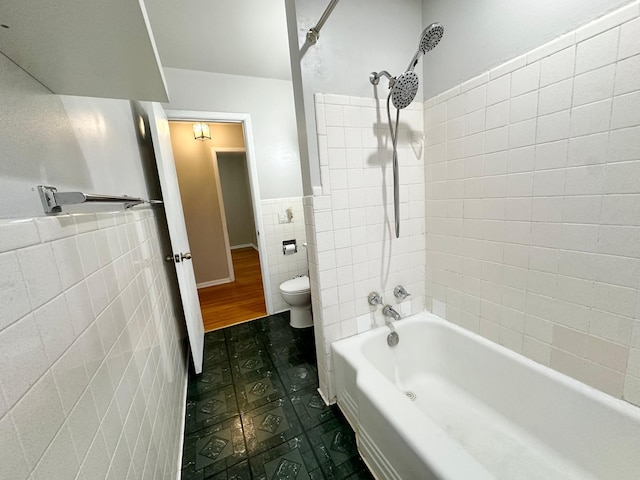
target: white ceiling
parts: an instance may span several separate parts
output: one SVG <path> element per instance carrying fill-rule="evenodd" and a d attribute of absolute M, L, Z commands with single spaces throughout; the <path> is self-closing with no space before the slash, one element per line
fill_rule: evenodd
<path fill-rule="evenodd" d="M 144 0 L 162 65 L 168 67 L 201 71 L 287 80 L 291 80 L 284 0 Z"/>

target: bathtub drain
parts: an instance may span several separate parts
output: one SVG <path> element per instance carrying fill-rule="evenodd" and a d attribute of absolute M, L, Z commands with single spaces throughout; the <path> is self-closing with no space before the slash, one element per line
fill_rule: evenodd
<path fill-rule="evenodd" d="M 416 394 L 414 392 L 410 391 L 404 391 L 405 394 L 410 400 L 415 401 L 416 397 Z"/>

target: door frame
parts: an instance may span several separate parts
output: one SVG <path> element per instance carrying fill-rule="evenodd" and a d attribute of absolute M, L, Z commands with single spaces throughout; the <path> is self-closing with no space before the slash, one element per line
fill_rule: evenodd
<path fill-rule="evenodd" d="M 220 210 L 220 216 L 222 220 L 223 230 L 223 235 L 226 252 L 229 274 L 229 278 L 217 283 L 211 283 L 207 286 L 233 282 L 235 279 L 235 274 L 233 265 L 231 249 L 226 218 L 226 212 L 224 204 L 224 199 L 221 184 L 217 154 L 227 152 L 240 152 L 245 153 L 245 159 L 246 157 L 246 148 L 234 147 L 211 147 L 212 160 L 214 175 L 214 182 L 216 189 Z"/>
<path fill-rule="evenodd" d="M 166 113 L 169 121 L 186 121 L 216 123 L 238 123 L 242 124 L 244 137 L 246 162 L 249 174 L 249 183 L 257 237 L 264 296 L 268 316 L 274 313 L 273 309 L 269 267 L 268 262 L 268 251 L 265 237 L 262 232 L 264 231 L 260 199 L 258 175 L 254 144 L 252 125 L 250 114 L 246 113 L 213 112 L 207 111 L 181 110 L 172 110 L 166 109 Z"/>

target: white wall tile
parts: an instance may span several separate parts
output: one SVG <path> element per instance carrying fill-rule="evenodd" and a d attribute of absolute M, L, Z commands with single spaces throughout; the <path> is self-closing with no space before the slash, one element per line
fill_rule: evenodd
<path fill-rule="evenodd" d="M 615 62 L 617 58 L 620 28 L 614 28 L 582 42 L 577 45 L 576 64 L 576 74 L 580 74 L 593 69 Z"/>
<path fill-rule="evenodd" d="M 25 219 L 23 220 L 10 220 L 0 221 L 0 252 L 4 252 L 12 250 L 16 248 L 23 247 L 40 243 L 40 239 L 34 219 Z"/>
<path fill-rule="evenodd" d="M 573 77 L 575 68 L 576 50 L 576 46 L 572 46 L 541 60 L 540 79 L 540 86 L 544 87 L 553 83 Z"/>
<path fill-rule="evenodd" d="M 616 68 L 613 63 L 604 67 L 576 76 L 574 81 L 573 100 L 573 106 L 581 105 L 609 98 L 613 95 L 614 85 L 614 79 Z"/>
<path fill-rule="evenodd" d="M 603 193 L 611 194 L 616 193 L 640 193 L 640 182 L 637 181 L 640 177 L 640 161 L 635 162 L 613 163 L 605 166 Z"/>
<path fill-rule="evenodd" d="M 510 123 L 514 123 L 533 118 L 537 116 L 538 102 L 538 90 L 512 98 L 510 105 L 510 118 L 509 116 Z"/>
<path fill-rule="evenodd" d="M 514 97 L 538 89 L 540 84 L 540 73 L 541 63 L 536 62 L 513 72 L 511 78 L 511 96 Z"/>
<path fill-rule="evenodd" d="M 616 65 L 615 77 L 616 77 L 614 94 L 618 95 L 638 90 L 640 90 L 640 54 L 618 62 Z"/>
<path fill-rule="evenodd" d="M 59 296 L 33 312 L 34 318 L 38 328 L 42 342 L 49 364 L 53 364 L 68 347 L 73 343 L 75 336 L 73 326 L 71 322 L 64 295 Z"/>
<path fill-rule="evenodd" d="M 636 19 L 622 25 L 620 35 L 619 58 L 624 58 L 640 53 L 640 19 Z"/>
<path fill-rule="evenodd" d="M 438 163 L 426 168 L 426 302 L 452 321 L 567 374 L 609 394 L 640 404 L 640 369 L 628 370 L 629 344 L 640 343 L 640 332 L 633 336 L 634 317 L 640 313 L 640 186 L 640 113 L 640 40 L 639 4 L 634 2 L 489 72 L 483 128 L 479 115 L 465 117 L 465 130 L 452 123 L 448 143 L 440 133 Z M 473 136 L 484 140 L 483 151 L 468 151 Z M 483 111 L 480 102 L 473 107 Z"/>
<path fill-rule="evenodd" d="M 3 386 L 4 394 L 10 406 L 16 403 L 31 387 L 46 370 L 47 366 L 47 358 L 41 342 L 33 315 L 30 314 L 4 330 L 0 334 L 0 356 L 4 367 L 0 372 L 0 382 Z"/>
<path fill-rule="evenodd" d="M 30 311 L 30 304 L 25 283 L 22 276 L 20 269 L 17 255 L 13 252 L 0 254 L 0 286 L 0 303 L 4 307 L 0 309 L 0 330 L 10 325 Z"/>
<path fill-rule="evenodd" d="M 516 148 L 529 145 L 533 145 L 536 141 L 536 131 L 537 119 L 533 119 L 509 125 L 509 139 L 508 144 L 509 148 Z"/>
<path fill-rule="evenodd" d="M 540 89 L 538 111 L 538 115 L 544 115 L 571 108 L 573 85 L 572 79 L 567 80 L 561 81 Z"/>
<path fill-rule="evenodd" d="M 27 463 L 32 469 L 53 439 L 56 433 L 63 422 L 64 417 L 55 386 L 51 374 L 47 373 L 38 381 L 12 410 L 11 415 L 18 437 L 26 456 Z"/>
<path fill-rule="evenodd" d="M 467 113 L 475 111 L 486 107 L 486 92 L 487 88 L 486 85 L 481 85 L 466 92 L 465 97 L 465 110 Z"/>
<path fill-rule="evenodd" d="M 568 138 L 570 127 L 570 114 L 569 110 L 566 110 L 548 115 L 541 116 L 537 119 L 538 125 L 536 141 L 540 143 L 556 141 L 561 139 Z"/>
<path fill-rule="evenodd" d="M 535 145 L 535 170 L 541 170 L 566 167 L 568 154 L 568 140 L 561 140 L 559 141 Z"/>
<path fill-rule="evenodd" d="M 617 130 L 610 132 L 609 138 L 608 155 L 608 162 L 617 162 L 631 160 L 635 160 L 640 158 L 640 136 L 637 135 L 640 133 L 640 127 L 634 127 L 625 129 Z"/>
<path fill-rule="evenodd" d="M 509 99 L 511 95 L 511 75 L 506 75 L 489 82 L 487 85 L 486 104 L 489 106 Z"/>
<path fill-rule="evenodd" d="M 129 427 L 140 439 L 139 444 L 152 444 L 154 438 L 164 438 L 159 450 L 173 458 L 179 436 L 181 394 L 186 376 L 186 368 L 179 352 L 180 341 L 175 335 L 154 335 L 156 348 L 167 341 L 162 347 L 175 362 L 165 371 L 143 368 L 148 361 L 153 362 L 152 349 L 138 341 L 143 331 L 150 339 L 156 324 L 145 328 L 155 311 L 163 311 L 166 321 L 178 321 L 171 309 L 166 277 L 156 269 L 149 268 L 159 249 L 152 212 L 147 210 L 104 216 L 88 215 L 49 217 L 36 220 L 39 235 L 45 243 L 35 246 L 22 245 L 2 256 L 3 263 L 20 276 L 7 277 L 16 285 L 21 284 L 26 297 L 26 283 L 31 292 L 26 316 L 0 331 L 2 363 L 12 367 L 1 370 L 11 377 L 0 377 L 2 397 L 0 408 L 15 425 L 18 441 L 25 453 L 27 473 L 34 478 L 90 478 L 79 471 L 81 458 L 87 453 L 87 473 L 106 472 L 111 456 L 94 455 L 95 432 L 115 394 L 113 388 L 100 390 L 100 409 L 95 405 L 85 365 L 89 366 L 90 373 L 95 379 L 111 379 L 102 342 L 111 343 L 128 325 L 132 328 L 120 338 L 129 338 L 127 356 L 137 358 L 128 371 L 127 382 L 144 385 L 164 385 L 162 399 L 165 411 L 157 416 L 154 426 L 143 424 L 144 400 L 139 393 L 138 411 Z M 112 286 L 104 290 L 108 300 L 115 303 L 97 321 L 83 270 L 77 263 L 64 270 L 73 259 L 68 249 L 65 257 L 58 248 L 63 245 L 73 246 L 77 227 L 86 239 L 92 238 L 94 251 L 96 238 L 102 247 L 91 260 L 96 270 L 92 277 L 103 279 L 106 273 Z M 120 290 L 114 276 L 109 274 L 112 258 L 124 254 L 122 258 L 125 290 Z M 171 460 L 157 469 L 158 479 L 173 476 L 175 466 Z M 119 380 L 126 363 L 111 362 L 112 372 Z M 10 293 L 18 306 L 20 295 L 9 288 L 2 291 Z M 145 257 L 140 246 L 153 249 L 155 253 Z M 92 254 L 91 242 L 85 242 L 85 253 Z M 142 286 L 152 281 L 154 286 L 148 293 Z M 148 458 L 141 454 L 141 472 Z M 120 235 L 112 236 L 108 232 L 117 230 Z M 76 259 L 84 254 L 77 249 Z M 107 229 L 96 234 L 99 227 Z M 4 395 L 10 404 L 5 404 Z"/>
<path fill-rule="evenodd" d="M 5 415 L 0 421 L 0 476 L 3 478 L 28 479 L 30 470 L 27 466 L 20 444 L 17 437 L 16 432 L 9 415 Z"/>
<path fill-rule="evenodd" d="M 574 138 L 570 139 L 569 143 L 568 162 L 568 166 L 581 166 L 601 164 L 607 162 L 607 156 L 609 136 L 608 132 Z"/>
<path fill-rule="evenodd" d="M 640 91 L 617 97 L 616 96 L 613 102 L 613 110 L 611 124 L 611 128 L 620 128 L 634 126 L 638 125 L 640 122 Z"/>
<path fill-rule="evenodd" d="M 53 251 L 50 244 L 43 244 L 32 247 L 17 250 L 18 259 L 32 308 L 38 307 L 62 292 L 62 288 L 59 275 L 55 261 Z"/>
<path fill-rule="evenodd" d="M 608 130 L 611 122 L 611 108 L 612 100 L 610 99 L 578 107 L 574 107 L 571 111 L 571 136 L 578 136 L 591 134 L 601 132 Z"/>
<path fill-rule="evenodd" d="M 69 430 L 73 448 L 74 448 L 78 458 L 83 459 L 90 447 L 96 432 L 100 424 L 100 422 L 91 390 L 88 388 L 80 398 L 72 411 L 66 420 L 66 424 Z"/>

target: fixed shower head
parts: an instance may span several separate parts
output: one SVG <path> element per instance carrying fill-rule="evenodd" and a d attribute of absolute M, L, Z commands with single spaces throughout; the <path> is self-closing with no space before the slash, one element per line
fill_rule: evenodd
<path fill-rule="evenodd" d="M 407 70 L 414 70 L 419 60 L 421 54 L 425 54 L 437 46 L 443 36 L 444 28 L 440 23 L 433 23 L 424 29 L 421 35 L 418 49 L 411 61 Z"/>
<path fill-rule="evenodd" d="M 412 102 L 416 95 L 419 84 L 419 80 L 417 74 L 412 71 L 407 71 L 398 76 L 395 80 L 391 88 L 391 97 L 393 104 L 396 109 L 404 109 Z"/>

